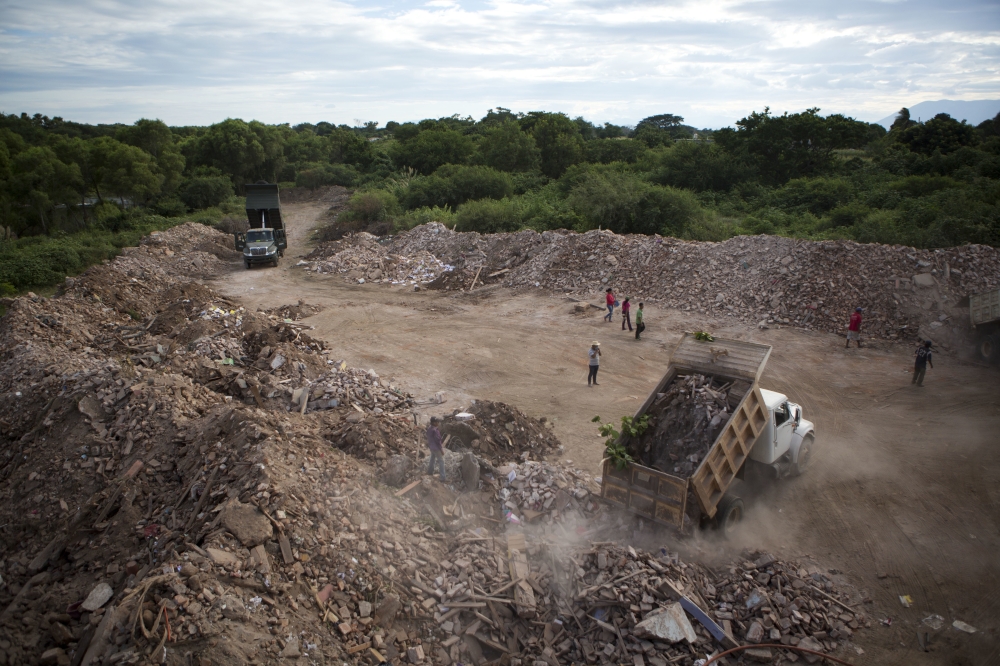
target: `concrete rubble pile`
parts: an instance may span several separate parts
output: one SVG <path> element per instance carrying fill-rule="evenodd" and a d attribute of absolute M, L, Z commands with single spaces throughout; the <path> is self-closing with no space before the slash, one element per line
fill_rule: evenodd
<path fill-rule="evenodd" d="M 380 243 L 377 237 L 365 232 L 359 232 L 335 241 L 325 243 L 310 253 L 300 264 L 308 270 L 319 273 L 333 273 L 340 274 L 350 281 L 393 284 L 423 285 L 433 281 L 440 275 L 452 271 L 453 267 L 441 261 L 430 253 L 424 252 L 403 256 L 389 253 L 386 246 Z"/>
<path fill-rule="evenodd" d="M 958 344 L 968 326 L 964 297 L 1000 286 L 1000 250 L 978 245 L 932 250 L 845 241 L 809 241 L 770 236 L 739 236 L 720 243 L 687 241 L 656 236 L 618 235 L 611 232 L 524 231 L 505 234 L 458 233 L 434 222 L 400 234 L 382 246 L 384 253 L 399 257 L 435 256 L 439 261 L 457 268 L 447 279 L 447 288 L 458 290 L 493 284 L 516 288 L 539 287 L 595 300 L 609 286 L 621 297 L 704 315 L 733 318 L 754 326 L 788 325 L 805 329 L 844 333 L 849 313 L 857 306 L 865 309 L 864 335 L 892 340 L 931 339 L 944 344 Z"/>
<path fill-rule="evenodd" d="M 722 381 L 716 378 L 695 373 L 676 377 L 655 399 L 647 412 L 650 418 L 645 432 L 633 441 L 628 442 L 629 453 L 643 465 L 685 477 L 690 476 L 701 462 L 732 413 L 749 390 L 750 382 Z"/>
<path fill-rule="evenodd" d="M 204 276 L 223 269 L 227 260 L 195 249 L 223 242 L 225 235 L 195 225 L 171 230 L 68 282 L 58 296 L 9 299 L 0 326 L 0 396 L 9 407 L 0 417 L 0 664 L 277 664 L 298 660 L 321 664 L 479 664 L 498 659 L 505 665 L 577 663 L 690 664 L 724 645 L 672 606 L 675 591 L 714 617 L 741 642 L 769 639 L 833 650 L 867 621 L 835 575 L 768 560 L 717 571 L 592 540 L 630 530 L 636 522 L 599 502 L 596 481 L 568 465 L 537 460 L 560 449 L 546 424 L 501 403 L 477 402 L 448 422 L 472 424 L 480 439 L 449 452 L 448 484 L 423 476 L 424 426 L 413 422 L 412 398 L 389 380 L 334 359 L 299 320 L 315 311 L 304 303 L 253 313 L 188 279 L 191 257 L 201 258 Z M 400 460 L 407 460 L 395 484 L 386 479 Z"/>
<path fill-rule="evenodd" d="M 410 583 L 422 606 L 434 612 L 441 657 L 464 663 L 508 659 L 511 666 L 574 663 L 689 664 L 734 644 L 778 643 L 828 653 L 844 647 L 858 629 L 870 626 L 869 616 L 857 607 L 858 601 L 846 592 L 842 575 L 776 560 L 766 553 L 747 554 L 752 558 L 719 570 L 681 562 L 675 553 L 655 555 L 640 550 L 581 539 L 579 532 L 557 525 L 542 532 L 527 530 L 497 536 L 474 530 L 460 535 L 438 569 L 422 570 Z M 769 648 L 754 648 L 729 663 L 818 661 L 820 657 Z M 510 579 L 520 561 L 525 578 Z"/>
<path fill-rule="evenodd" d="M 527 460 L 544 460 L 547 455 L 561 452 L 563 447 L 550 428 L 546 418 L 535 419 L 507 404 L 489 401 L 474 401 L 469 407 L 444 417 L 440 428 L 442 435 L 448 439 L 447 447 L 456 450 L 471 450 L 478 456 L 488 459 L 495 465 L 514 459 Z"/>

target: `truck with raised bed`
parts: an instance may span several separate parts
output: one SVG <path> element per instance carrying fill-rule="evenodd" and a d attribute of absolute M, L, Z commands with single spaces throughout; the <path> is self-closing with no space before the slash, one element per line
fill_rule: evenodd
<path fill-rule="evenodd" d="M 976 336 L 977 351 L 980 359 L 988 363 L 1000 363 L 1000 288 L 979 294 L 971 295 L 969 299 L 970 321 Z"/>
<path fill-rule="evenodd" d="M 673 352 L 665 374 L 632 419 L 635 424 L 646 414 L 650 424 L 644 436 L 631 438 L 624 434 L 615 442 L 630 453 L 632 463 L 607 457 L 602 465 L 601 498 L 658 523 L 688 534 L 695 527 L 715 527 L 727 534 L 741 521 L 746 509 L 743 500 L 731 491 L 736 479 L 777 479 L 802 473 L 808 465 L 815 441 L 814 424 L 804 419 L 802 407 L 788 400 L 784 394 L 760 388 L 758 382 L 771 352 L 771 346 L 686 333 Z M 696 441 L 691 433 L 701 434 L 702 452 L 658 450 L 657 444 L 666 441 Z M 683 411 L 685 400 L 696 396 L 701 401 L 685 421 L 676 415 Z"/>
<path fill-rule="evenodd" d="M 270 263 L 277 268 L 279 259 L 287 247 L 286 231 L 281 212 L 278 185 L 259 181 L 258 183 L 246 185 L 246 212 L 248 220 L 248 230 L 244 232 L 234 232 L 235 248 L 242 251 L 245 268 L 250 269 L 254 264 Z"/>

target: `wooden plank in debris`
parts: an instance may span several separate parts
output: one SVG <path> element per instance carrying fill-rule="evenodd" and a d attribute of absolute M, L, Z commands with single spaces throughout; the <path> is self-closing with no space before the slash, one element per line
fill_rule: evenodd
<path fill-rule="evenodd" d="M 280 548 L 285 565 L 290 565 L 294 563 L 294 558 L 288 538 L 283 532 L 279 536 L 279 542 Z"/>
<path fill-rule="evenodd" d="M 487 278 L 492 278 L 498 276 L 507 272 L 509 272 L 510 268 L 505 268 L 497 271 L 488 275 Z"/>
<path fill-rule="evenodd" d="M 402 497 L 411 490 L 416 487 L 421 483 L 420 479 L 412 482 L 396 492 L 394 497 Z"/>
<path fill-rule="evenodd" d="M 535 617 L 537 607 L 534 592 L 531 586 L 526 580 L 530 574 L 530 570 L 527 558 L 527 547 L 523 532 L 508 532 L 507 537 L 508 558 L 511 580 L 518 581 L 514 586 L 514 596 L 517 615 L 522 618 L 529 619 Z"/>

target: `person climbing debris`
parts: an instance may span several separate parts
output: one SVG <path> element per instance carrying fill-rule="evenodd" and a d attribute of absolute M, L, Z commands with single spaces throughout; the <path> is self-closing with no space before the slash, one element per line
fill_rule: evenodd
<path fill-rule="evenodd" d="M 434 474 L 435 461 L 437 461 L 440 472 L 440 478 L 442 482 L 446 481 L 445 467 L 442 443 L 442 437 L 438 426 L 441 422 L 440 417 L 432 416 L 426 432 L 428 447 L 430 450 L 430 459 L 427 474 Z"/>

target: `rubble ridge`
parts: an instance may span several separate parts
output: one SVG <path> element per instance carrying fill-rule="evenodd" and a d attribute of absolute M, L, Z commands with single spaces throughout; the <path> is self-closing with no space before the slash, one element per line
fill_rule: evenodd
<path fill-rule="evenodd" d="M 1000 249 L 977 245 L 928 250 L 842 240 L 815 241 L 765 235 L 739 236 L 720 242 L 686 241 L 668 237 L 618 234 L 605 230 L 498 233 L 456 232 L 438 223 L 428 223 L 383 241 L 357 233 L 338 244 L 317 247 L 304 266 L 308 270 L 343 273 L 350 280 L 388 281 L 381 266 L 406 260 L 424 263 L 424 272 L 393 276 L 391 281 L 456 290 L 491 284 L 514 288 L 538 287 L 592 299 L 611 286 L 620 297 L 718 317 L 732 317 L 749 326 L 789 325 L 809 330 L 845 333 L 849 314 L 856 306 L 865 308 L 863 335 L 891 340 L 928 339 L 957 346 L 967 333 L 968 321 L 962 298 L 1000 286 Z"/>

